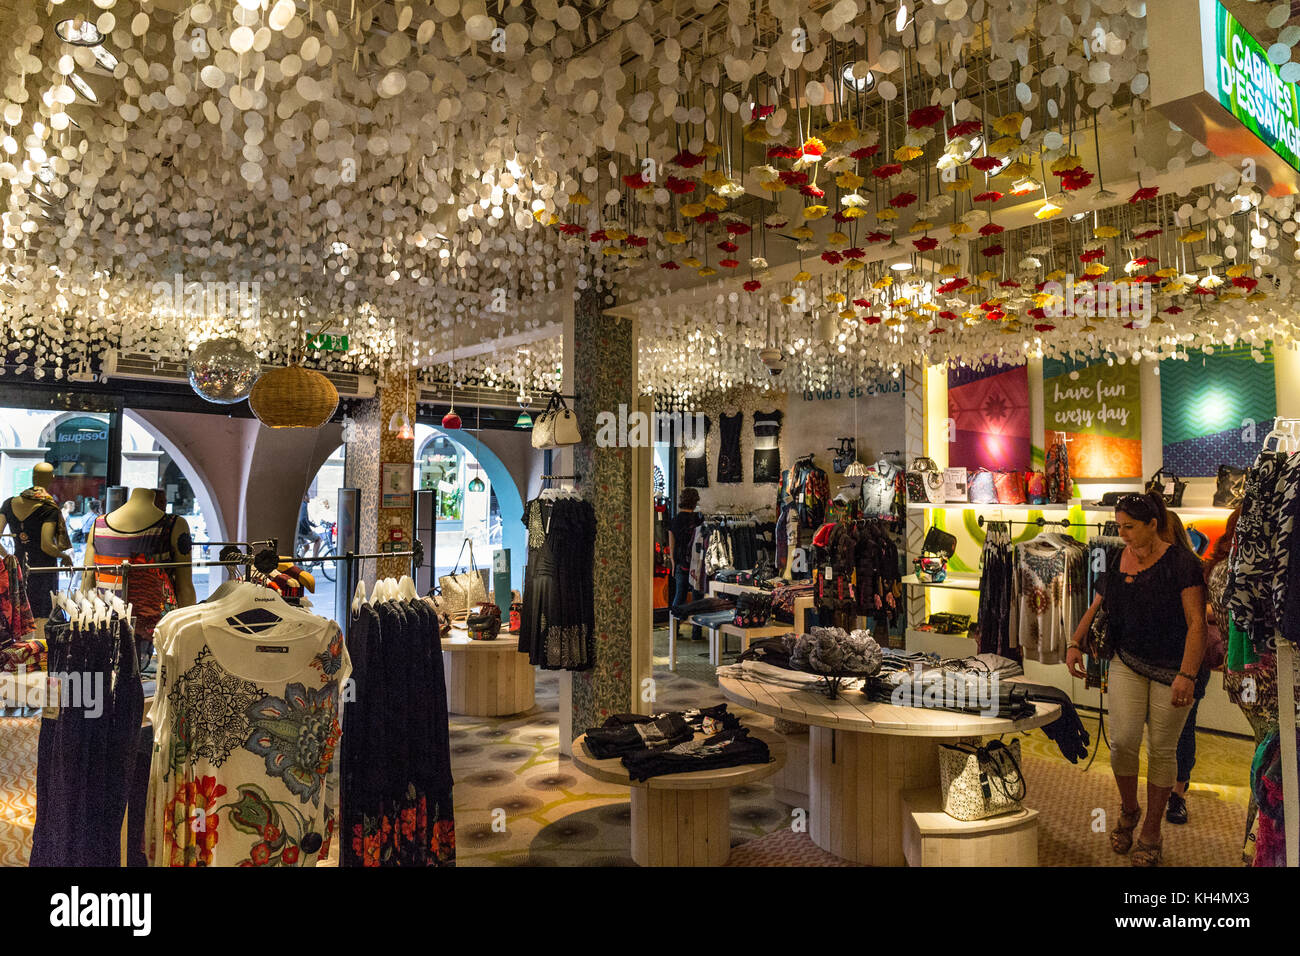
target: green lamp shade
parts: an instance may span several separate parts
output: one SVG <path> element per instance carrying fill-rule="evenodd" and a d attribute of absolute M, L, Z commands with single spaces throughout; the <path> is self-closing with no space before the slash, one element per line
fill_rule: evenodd
<path fill-rule="evenodd" d="M 476 476 L 469 482 L 467 487 L 470 492 L 477 493 L 482 492 L 485 488 L 485 484 L 481 478 Z"/>
<path fill-rule="evenodd" d="M 533 420 L 530 414 L 526 411 L 521 411 L 517 419 L 514 427 L 523 429 L 524 428 L 531 428 L 533 424 Z"/>

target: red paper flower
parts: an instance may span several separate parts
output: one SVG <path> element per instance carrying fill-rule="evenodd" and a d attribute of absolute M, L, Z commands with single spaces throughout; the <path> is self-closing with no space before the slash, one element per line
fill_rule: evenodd
<path fill-rule="evenodd" d="M 1176 305 L 1171 306 L 1164 311 L 1169 314 L 1181 314 L 1184 310 L 1180 307 Z"/>
<path fill-rule="evenodd" d="M 629 188 L 636 190 L 644 189 L 651 185 L 647 180 L 643 179 L 641 173 L 626 175 L 621 178 L 623 183 Z"/>
<path fill-rule="evenodd" d="M 944 108 L 938 105 L 932 105 L 914 109 L 909 115 L 907 122 L 910 128 L 917 129 L 934 125 L 941 121 L 944 115 Z"/>
<path fill-rule="evenodd" d="M 974 195 L 973 202 L 996 202 L 1001 200 L 1005 196 L 1001 192 L 995 191 L 987 191 Z"/>
<path fill-rule="evenodd" d="M 929 330 L 929 334 L 935 335 L 936 334 L 944 334 L 946 330 L 937 327 Z"/>
<path fill-rule="evenodd" d="M 783 144 L 776 144 L 769 147 L 766 153 L 768 158 L 773 158 L 794 159 L 802 155 L 802 150 L 796 147 Z"/>
<path fill-rule="evenodd" d="M 949 310 L 943 310 L 938 313 L 941 318 L 950 321 L 957 319 L 959 315 Z"/>
<path fill-rule="evenodd" d="M 1137 241 L 1144 241 L 1162 234 L 1163 230 L 1158 228 L 1155 228 L 1134 234 L 1133 239 Z"/>
<path fill-rule="evenodd" d="M 737 268 L 739 264 L 738 260 L 727 258 L 722 260 L 718 263 L 721 267 L 731 269 Z"/>
<path fill-rule="evenodd" d="M 927 236 L 913 240 L 913 244 L 919 252 L 923 252 L 930 251 L 936 248 L 939 241 L 935 238 Z"/>
<path fill-rule="evenodd" d="M 751 279 L 744 282 L 743 285 L 743 289 L 748 292 L 753 292 L 759 290 L 761 287 L 761 281 Z"/>
<path fill-rule="evenodd" d="M 783 228 L 788 225 L 788 220 L 780 222 L 764 222 L 764 227 L 768 229 L 776 229 Z"/>
<path fill-rule="evenodd" d="M 870 307 L 870 301 L 865 298 L 857 298 L 851 301 L 856 306 L 865 309 Z"/>
<path fill-rule="evenodd" d="M 1139 188 L 1127 201 L 1131 204 L 1154 198 L 1158 195 L 1160 187 L 1150 186 Z"/>
<path fill-rule="evenodd" d="M 856 160 L 860 160 L 872 157 L 880 150 L 880 144 L 875 144 L 870 146 L 858 148 L 850 152 L 850 157 Z"/>
<path fill-rule="evenodd" d="M 838 252 L 831 250 L 821 253 L 821 259 L 829 264 L 834 265 L 838 264 L 844 259 Z"/>
<path fill-rule="evenodd" d="M 756 106 L 753 111 L 753 119 L 758 120 L 766 119 L 774 113 L 776 108 L 775 105 L 764 105 L 762 106 Z"/>
<path fill-rule="evenodd" d="M 877 315 L 866 316 L 862 321 L 866 324 L 873 325 L 881 323 L 883 317 Z"/>
<path fill-rule="evenodd" d="M 585 230 L 580 225 L 569 223 L 563 223 L 558 227 L 561 232 L 568 236 L 585 235 Z"/>
<path fill-rule="evenodd" d="M 742 235 L 747 234 L 751 231 L 751 227 L 746 223 L 734 221 L 729 221 L 725 227 L 728 233 L 732 235 Z"/>
<path fill-rule="evenodd" d="M 825 194 L 821 188 L 811 184 L 806 184 L 800 187 L 800 193 L 807 197 L 819 199 L 823 198 Z"/>
<path fill-rule="evenodd" d="M 975 157 L 971 161 L 971 165 L 982 172 L 987 172 L 996 168 L 1003 164 L 1002 160 L 996 157 L 988 156 Z"/>
<path fill-rule="evenodd" d="M 998 283 L 999 287 L 1006 288 L 1020 288 L 1021 284 L 1011 279 L 1007 279 Z"/>
<path fill-rule="evenodd" d="M 1158 264 L 1158 260 L 1152 257 L 1146 256 L 1142 256 L 1132 260 L 1133 264 L 1139 267 L 1145 267 L 1154 264 Z"/>
<path fill-rule="evenodd" d="M 969 285 L 969 280 L 962 277 L 955 277 L 937 287 L 936 291 L 941 294 L 946 294 L 957 291 Z"/>
<path fill-rule="evenodd" d="M 978 120 L 969 120 L 957 123 L 947 129 L 946 134 L 948 139 L 952 139 L 960 136 L 965 136 L 980 132 L 983 130 L 982 121 Z"/>
<path fill-rule="evenodd" d="M 885 179 L 901 173 L 902 167 L 901 163 L 892 163 L 879 166 L 872 170 L 873 175 L 879 179 Z"/>
<path fill-rule="evenodd" d="M 825 145 L 815 138 L 808 138 L 803 145 L 802 150 L 803 155 L 816 156 L 821 156 L 825 154 L 826 150 Z"/>
<path fill-rule="evenodd" d="M 688 194 L 694 192 L 698 185 L 693 180 L 671 176 L 667 176 L 664 185 L 671 192 L 675 194 Z"/>
<path fill-rule="evenodd" d="M 851 247 L 842 251 L 842 255 L 847 259 L 851 259 L 855 260 L 864 258 L 866 254 L 864 250 L 858 247 Z"/>
<path fill-rule="evenodd" d="M 593 242 L 608 241 L 608 236 L 602 228 L 601 230 L 597 230 L 589 234 L 588 238 Z"/>
<path fill-rule="evenodd" d="M 790 187 L 800 186 L 808 182 L 808 174 L 800 170 L 781 170 L 778 175 L 781 181 Z"/>
<path fill-rule="evenodd" d="M 1002 245 L 998 244 L 994 244 L 989 246 L 982 250 L 982 254 L 987 257 L 993 257 L 1003 255 L 1005 251 Z"/>
<path fill-rule="evenodd" d="M 832 220 L 838 223 L 846 223 L 850 221 L 850 219 L 846 214 L 844 210 L 838 210 L 831 216 Z"/>
<path fill-rule="evenodd" d="M 706 157 L 702 154 L 696 154 L 686 150 L 681 150 L 670 161 L 671 163 L 684 168 L 692 168 L 704 162 Z"/>
<path fill-rule="evenodd" d="M 864 239 L 869 243 L 873 243 L 885 241 L 891 239 L 891 234 L 886 232 L 878 231 L 873 231 Z"/>
<path fill-rule="evenodd" d="M 1254 278 L 1246 276 L 1239 276 L 1231 279 L 1232 285 L 1239 288 L 1243 288 L 1249 291 L 1253 291 L 1258 284 L 1258 280 Z"/>
<path fill-rule="evenodd" d="M 1032 327 L 1038 332 L 1046 332 L 1055 329 L 1054 324 L 1042 323 L 1040 324 L 1036 324 Z"/>
<path fill-rule="evenodd" d="M 995 223 L 991 222 L 981 227 L 978 231 L 981 236 L 986 237 L 998 234 L 1004 231 L 1004 227 Z"/>
<path fill-rule="evenodd" d="M 916 194 L 908 192 L 903 192 L 889 199 L 889 205 L 895 208 L 903 208 L 914 203 L 918 198 Z"/>
<path fill-rule="evenodd" d="M 669 260 L 660 264 L 660 268 L 667 270 L 676 270 L 681 268 L 675 261 Z"/>
<path fill-rule="evenodd" d="M 1207 289 L 1199 285 L 1193 289 L 1194 294 L 1205 296 L 1211 296 L 1215 293 L 1211 289 Z"/>
<path fill-rule="evenodd" d="M 1091 263 L 1103 259 L 1105 255 L 1105 247 L 1097 247 L 1092 249 L 1087 250 L 1079 255 L 1079 261 L 1086 263 Z"/>
<path fill-rule="evenodd" d="M 1046 313 L 1044 309 L 1040 307 L 1037 307 L 1028 309 L 1027 314 L 1034 318 L 1042 320 L 1046 318 Z"/>
<path fill-rule="evenodd" d="M 1090 185 L 1095 177 L 1093 173 L 1080 166 L 1061 175 L 1061 188 L 1065 191 L 1076 191 Z"/>
<path fill-rule="evenodd" d="M 623 241 L 624 246 L 642 247 L 647 247 L 649 238 L 635 235 L 628 235 Z"/>
<path fill-rule="evenodd" d="M 716 247 L 722 251 L 727 252 L 736 252 L 738 248 L 737 244 L 733 242 L 724 240 L 716 244 Z"/>
<path fill-rule="evenodd" d="M 694 218 L 697 223 L 711 224 L 718 221 L 719 217 L 717 212 L 713 210 L 705 210 L 707 211 Z"/>

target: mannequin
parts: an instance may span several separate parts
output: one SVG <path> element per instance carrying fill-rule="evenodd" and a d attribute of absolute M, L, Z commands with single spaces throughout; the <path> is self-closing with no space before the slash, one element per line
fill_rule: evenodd
<path fill-rule="evenodd" d="M 33 467 L 32 487 L 0 504 L 0 534 L 10 529 L 15 535 L 14 552 L 32 569 L 28 581 L 28 592 L 33 614 L 40 628 L 50 612 L 49 592 L 59 590 L 57 576 L 34 570 L 43 567 L 52 567 L 59 563 L 71 565 L 71 559 L 66 551 L 70 546 L 59 508 L 49 490 L 54 474 L 53 466 L 42 461 Z M 8 554 L 0 545 L 0 554 Z"/>
<path fill-rule="evenodd" d="M 135 534 L 150 529 L 168 516 L 156 503 L 157 489 L 135 488 L 125 504 L 97 521 L 88 532 L 84 563 L 88 566 L 95 564 L 95 533 L 101 522 L 106 523 L 110 530 L 127 534 Z M 176 516 L 170 537 L 170 561 L 189 562 L 192 548 L 189 528 L 184 518 Z M 165 569 L 172 580 L 178 606 L 188 606 L 196 603 L 191 567 L 182 567 Z M 85 574 L 82 581 L 82 590 L 89 591 L 96 586 L 98 575 Z"/>

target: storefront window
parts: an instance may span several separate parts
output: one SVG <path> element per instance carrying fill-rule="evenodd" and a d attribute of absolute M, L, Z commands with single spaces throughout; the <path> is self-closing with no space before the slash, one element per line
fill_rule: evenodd
<path fill-rule="evenodd" d="M 496 493 L 491 480 L 476 457 L 447 434 L 427 426 L 420 426 L 417 432 L 417 449 L 415 483 L 417 488 L 436 491 L 437 527 L 434 561 L 437 575 L 448 574 L 455 567 L 465 539 L 473 543 L 476 563 L 481 568 L 490 566 L 493 550 L 502 547 L 502 520 Z"/>

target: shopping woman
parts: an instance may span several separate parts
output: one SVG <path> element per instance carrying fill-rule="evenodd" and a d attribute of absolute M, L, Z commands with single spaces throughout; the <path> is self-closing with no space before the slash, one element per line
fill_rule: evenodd
<path fill-rule="evenodd" d="M 691 552 L 695 531 L 703 519 L 696 511 L 700 496 L 696 489 L 688 487 L 680 493 L 677 512 L 672 519 L 669 532 L 670 548 L 674 570 L 674 591 L 671 605 L 675 607 L 690 602 L 692 593 L 689 584 Z M 692 640 L 702 639 L 702 630 L 697 626 L 692 629 Z"/>
<path fill-rule="evenodd" d="M 1108 675 L 1112 769 L 1121 798 L 1120 818 L 1110 835 L 1112 848 L 1121 855 L 1131 852 L 1134 866 L 1158 866 L 1162 857 L 1161 825 L 1176 775 L 1176 747 L 1193 700 L 1206 640 L 1205 592 L 1200 561 L 1192 551 L 1161 539 L 1170 526 L 1164 500 L 1156 494 L 1134 494 L 1123 497 L 1116 506 L 1116 522 L 1125 546 L 1117 565 L 1106 569 L 1098 595 L 1080 623 L 1067 650 L 1066 663 L 1072 675 L 1084 678 L 1083 655 L 1092 621 L 1104 600 L 1106 606 L 1108 641 L 1114 652 Z M 1138 798 L 1139 753 L 1145 728 L 1148 738 L 1147 810 L 1144 818 Z M 1135 844 L 1134 831 L 1142 825 Z"/>

